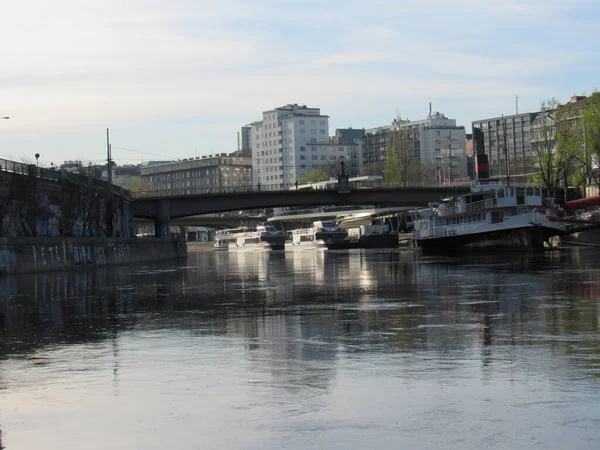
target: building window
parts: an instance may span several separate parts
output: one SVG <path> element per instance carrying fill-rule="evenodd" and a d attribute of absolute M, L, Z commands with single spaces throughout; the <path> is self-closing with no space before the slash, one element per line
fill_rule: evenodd
<path fill-rule="evenodd" d="M 299 124 L 302 125 L 306 124 L 305 123 L 305 121 L 303 120 L 299 120 Z"/>
<path fill-rule="evenodd" d="M 320 129 L 320 134 L 326 134 L 326 130 L 324 129 Z"/>
<path fill-rule="evenodd" d="M 305 151 L 305 147 L 303 146 L 301 146 L 300 149 L 301 152 Z"/>
<path fill-rule="evenodd" d="M 318 155 L 312 155 L 312 159 L 311 157 L 312 160 L 317 160 L 318 159 Z"/>

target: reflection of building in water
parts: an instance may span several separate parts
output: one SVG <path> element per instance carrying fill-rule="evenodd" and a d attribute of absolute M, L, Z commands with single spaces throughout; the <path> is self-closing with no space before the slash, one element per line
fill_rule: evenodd
<path fill-rule="evenodd" d="M 269 395 L 273 396 L 275 402 L 280 403 L 282 399 L 300 412 L 320 407 L 325 402 L 323 395 L 328 393 L 336 374 L 336 362 L 339 346 L 337 342 L 340 331 L 336 324 L 336 314 L 329 310 L 321 313 L 313 313 L 306 315 L 296 314 L 291 311 L 274 311 L 256 319 L 256 329 L 255 344 L 251 348 L 249 357 L 255 371 L 260 374 L 258 385 L 267 388 Z"/>
<path fill-rule="evenodd" d="M 464 338 L 470 335 L 464 331 L 469 330 L 480 335 L 479 343 L 484 358 L 488 358 L 493 340 L 498 338 L 507 339 L 513 342 L 516 336 L 525 336 L 540 331 L 531 329 L 534 324 L 545 323 L 543 304 L 554 295 L 553 273 L 542 269 L 553 265 L 555 256 L 551 253 L 500 254 L 477 254 L 462 258 L 433 257 L 420 257 L 416 263 L 418 292 L 430 296 L 427 300 L 429 313 L 437 309 L 440 313 L 429 315 L 425 326 L 429 327 L 428 342 L 441 349 L 448 345 L 473 345 Z"/>

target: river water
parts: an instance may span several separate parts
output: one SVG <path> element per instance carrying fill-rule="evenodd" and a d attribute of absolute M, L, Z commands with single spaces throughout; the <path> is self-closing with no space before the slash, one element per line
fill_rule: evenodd
<path fill-rule="evenodd" d="M 465 255 L 458 257 L 427 257 L 412 249 L 369 251 L 293 251 L 266 253 L 191 253 L 186 262 L 0 278 L 0 449 L 312 449 L 317 448 L 458 449 L 600 449 L 600 251 L 574 248 L 541 253 L 508 253 Z"/>

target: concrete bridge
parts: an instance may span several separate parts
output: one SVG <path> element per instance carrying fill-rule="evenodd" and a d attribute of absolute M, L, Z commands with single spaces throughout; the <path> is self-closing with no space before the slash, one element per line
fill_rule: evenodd
<path fill-rule="evenodd" d="M 171 219 L 219 212 L 284 207 L 331 205 L 382 205 L 412 207 L 424 207 L 445 197 L 465 194 L 470 191 L 468 186 L 456 187 L 404 187 L 361 189 L 339 192 L 335 190 L 299 190 L 210 193 L 183 195 L 165 195 L 134 197 L 131 204 L 133 216 L 137 218 L 154 220 L 157 237 L 167 234 Z"/>
<path fill-rule="evenodd" d="M 203 227 L 217 229 L 227 229 L 241 227 L 253 227 L 265 223 L 266 217 L 258 217 L 254 215 L 242 214 L 243 215 L 235 214 L 222 216 L 219 214 L 206 214 L 208 215 L 190 216 L 181 218 L 171 219 L 169 225 L 183 227 Z M 154 224 L 153 220 L 149 219 L 135 218 L 132 221 L 132 225 L 138 227 L 145 227 Z"/>

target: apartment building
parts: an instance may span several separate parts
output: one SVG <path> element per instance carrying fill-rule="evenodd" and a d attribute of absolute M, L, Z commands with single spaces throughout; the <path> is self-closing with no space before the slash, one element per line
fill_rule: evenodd
<path fill-rule="evenodd" d="M 388 140 L 391 132 L 402 131 L 403 137 L 407 139 L 407 151 L 414 161 L 419 163 L 423 169 L 428 169 L 431 177 L 438 177 L 438 173 L 446 173 L 446 179 L 466 178 L 467 174 L 466 136 L 464 126 L 456 126 L 456 120 L 447 118 L 444 114 L 437 112 L 430 112 L 426 119 L 418 121 L 400 120 L 394 120 L 391 125 L 366 130 L 366 135 L 362 138 L 361 154 L 365 175 L 373 166 L 378 170 L 383 169 L 386 160 Z"/>
<path fill-rule="evenodd" d="M 237 150 L 240 151 L 251 149 L 251 131 L 252 131 L 250 126 L 242 126 L 238 132 L 237 136 L 238 146 Z"/>
<path fill-rule="evenodd" d="M 179 161 L 142 167 L 141 172 L 142 182 L 151 182 L 157 191 L 175 190 L 179 193 L 187 193 L 204 192 L 209 190 L 222 191 L 230 191 L 236 188 L 249 188 L 252 184 L 252 159 L 248 157 L 235 156 L 222 153 L 220 154 L 184 159 Z"/>
<path fill-rule="evenodd" d="M 506 175 L 507 164 L 505 154 L 508 158 L 509 171 L 513 174 L 521 174 L 531 171 L 532 163 L 532 125 L 541 112 L 530 112 L 472 121 L 475 153 L 484 153 L 488 155 L 490 176 L 501 176 Z"/>
<path fill-rule="evenodd" d="M 322 115 L 319 108 L 310 108 L 304 105 L 289 104 L 284 106 L 263 112 L 262 120 L 250 124 L 251 130 L 250 142 L 252 149 L 252 181 L 254 185 L 260 184 L 263 189 L 272 190 L 281 189 L 294 184 L 300 173 L 331 160 L 333 150 L 329 148 L 329 129 L 328 116 Z"/>

